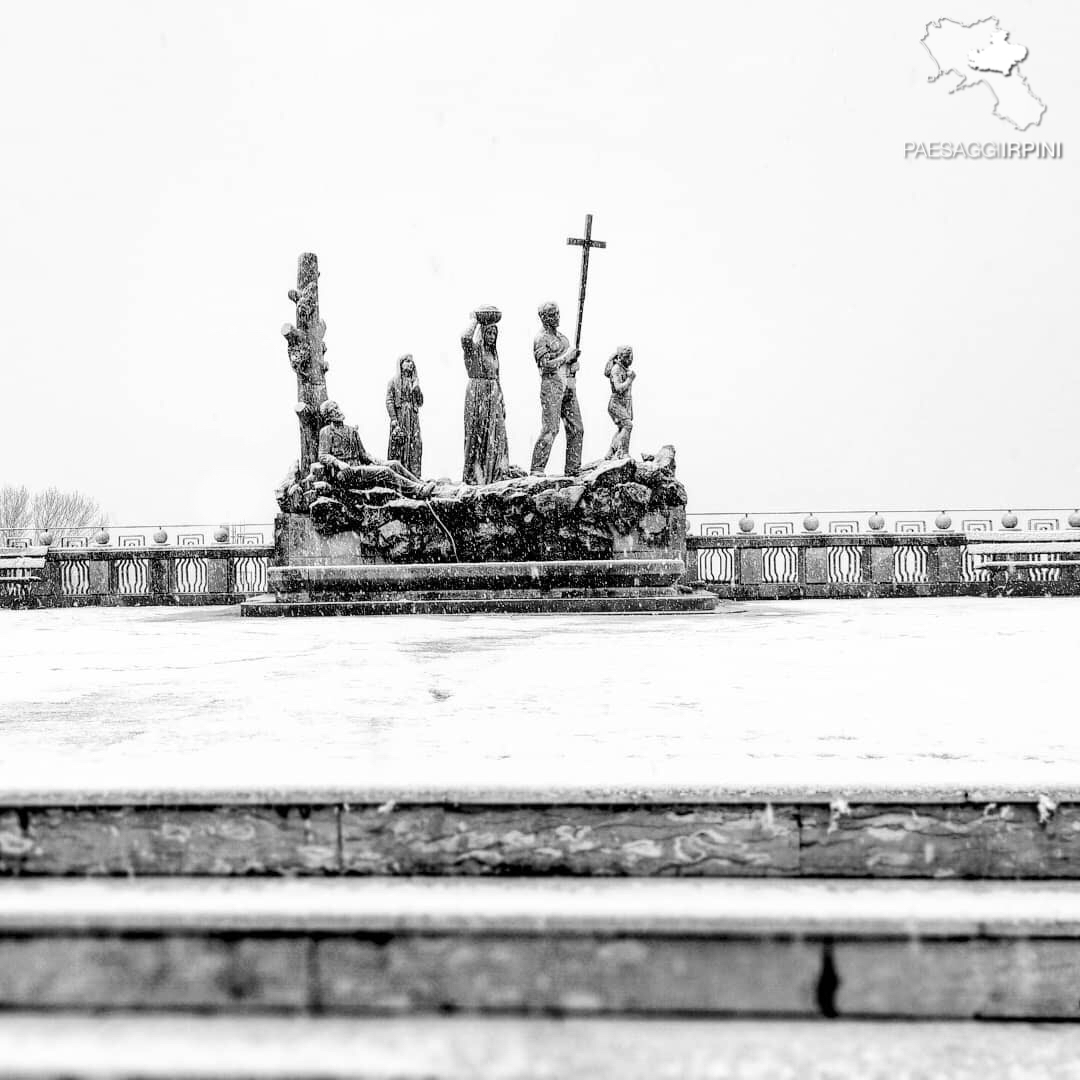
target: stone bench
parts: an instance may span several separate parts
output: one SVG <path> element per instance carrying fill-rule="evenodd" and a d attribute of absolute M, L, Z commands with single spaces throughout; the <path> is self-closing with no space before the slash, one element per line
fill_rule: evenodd
<path fill-rule="evenodd" d="M 1080 543 L 1075 532 L 1035 532 L 1023 534 L 996 533 L 970 534 L 968 551 L 977 561 L 975 569 L 986 572 L 992 585 L 1004 592 L 1014 592 L 1019 584 L 1031 585 L 1039 581 L 1039 575 L 1053 574 L 1060 578 L 1062 570 L 1066 570 L 1065 584 L 1072 582 L 1076 576 L 1075 568 L 1080 566 Z M 1044 590 L 1047 583 L 1040 582 Z"/>
<path fill-rule="evenodd" d="M 24 606 L 32 599 L 36 586 L 44 580 L 44 573 L 48 549 L 44 547 L 22 547 L 20 548 L 0 548 L 0 604 L 7 602 L 14 606 Z"/>
<path fill-rule="evenodd" d="M 47 881 L 6 883 L 0 908 L 0 1008 L 383 1014 L 472 1013 L 594 1015 L 721 1015 L 833 1017 L 1067 1019 L 1080 1018 L 1080 890 L 1075 883 L 712 881 L 308 880 L 290 881 Z"/>
<path fill-rule="evenodd" d="M 1069 1025 L 869 1022 L 741 1021 L 677 1019 L 644 1023 L 639 1019 L 531 1019 L 441 1017 L 360 1019 L 291 1017 L 170 1017 L 9 1015 L 0 1018 L 0 1077 L 45 1080 L 108 1076 L 117 1080 L 218 1077 L 224 1080 L 282 1080 L 315 1075 L 326 1080 L 621 1080 L 760 1080 L 764 1077 L 828 1080 L 923 1080 L 927 1077 L 974 1080 L 1007 1075 L 1073 1080 L 1080 1055 L 1080 1029 Z"/>

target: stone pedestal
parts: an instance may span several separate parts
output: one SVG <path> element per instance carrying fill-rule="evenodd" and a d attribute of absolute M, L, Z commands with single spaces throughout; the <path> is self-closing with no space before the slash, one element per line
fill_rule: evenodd
<path fill-rule="evenodd" d="M 717 602 L 710 592 L 691 590 L 677 584 L 685 571 L 680 559 L 622 559 L 600 560 L 403 564 L 380 563 L 298 564 L 272 567 L 267 574 L 273 595 L 244 603 L 243 615 L 420 614 L 507 613 L 642 613 L 709 612 Z"/>
<path fill-rule="evenodd" d="M 275 519 L 273 566 L 314 566 L 379 565 L 391 562 L 365 542 L 359 532 L 347 529 L 325 537 L 316 529 L 309 514 L 281 513 Z M 638 526 L 627 533 L 611 532 L 611 559 L 646 559 L 677 560 L 686 564 L 686 526 L 685 509 L 680 506 L 647 514 Z M 541 562 L 564 560 L 566 556 L 558 533 L 540 538 L 538 555 Z M 452 556 L 427 561 L 453 564 Z"/>
<path fill-rule="evenodd" d="M 276 516 L 274 524 L 274 554 L 271 566 L 340 566 L 381 564 L 386 561 L 372 548 L 364 544 L 359 534 L 354 531 L 344 531 L 328 536 L 322 536 L 315 528 L 308 514 L 283 513 Z"/>
<path fill-rule="evenodd" d="M 275 555 L 268 579 L 274 594 L 242 605 L 244 615 L 272 615 L 506 612 L 660 612 L 712 610 L 716 604 L 710 593 L 693 591 L 678 584 L 685 573 L 686 545 L 685 490 L 675 477 L 674 448 L 666 445 L 656 456 L 595 462 L 574 477 L 520 476 L 476 487 L 434 481 L 414 491 L 415 499 L 380 484 L 393 480 L 347 464 L 320 465 L 280 491 L 281 513 L 275 523 Z"/>

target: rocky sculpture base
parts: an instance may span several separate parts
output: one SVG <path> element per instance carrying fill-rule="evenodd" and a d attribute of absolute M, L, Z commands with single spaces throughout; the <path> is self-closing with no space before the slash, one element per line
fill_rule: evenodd
<path fill-rule="evenodd" d="M 272 567 L 268 572 L 273 595 L 242 604 L 242 615 L 276 615 L 532 613 L 591 613 L 600 614 L 706 612 L 716 608 L 715 596 L 679 585 L 685 567 L 680 559 L 628 559 L 496 563 L 324 565 Z"/>
<path fill-rule="evenodd" d="M 283 514 L 277 539 L 280 564 L 347 561 L 403 563 L 605 559 L 645 553 L 681 557 L 685 548 L 685 488 L 675 477 L 674 449 L 669 446 L 647 459 L 622 459 L 595 463 L 576 477 L 523 476 L 481 486 L 436 482 L 429 498 L 413 499 L 387 487 L 348 487 L 348 482 L 317 465 L 306 476 L 286 485 L 278 495 Z"/>

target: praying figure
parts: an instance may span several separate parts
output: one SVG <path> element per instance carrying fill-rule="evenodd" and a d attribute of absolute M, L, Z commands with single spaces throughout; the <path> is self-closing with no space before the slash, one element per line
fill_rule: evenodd
<path fill-rule="evenodd" d="M 566 442 L 565 476 L 577 476 L 580 470 L 583 439 L 583 425 L 576 390 L 576 376 L 579 352 L 558 329 L 560 317 L 559 308 L 554 302 L 541 304 L 538 312 L 542 325 L 541 333 L 534 339 L 534 358 L 541 374 L 541 397 L 542 429 L 534 448 L 530 471 L 535 475 L 544 475 L 561 419 L 565 428 Z"/>
<path fill-rule="evenodd" d="M 607 411 L 617 428 L 605 459 L 629 457 L 629 448 L 633 424 L 632 385 L 637 373 L 630 370 L 633 362 L 632 347 L 624 346 L 618 349 L 607 362 L 603 373 L 609 380 L 611 392 Z"/>
<path fill-rule="evenodd" d="M 405 354 L 397 360 L 397 375 L 389 382 L 386 394 L 386 406 L 390 421 L 389 441 L 387 454 L 390 461 L 400 461 L 408 471 L 417 476 L 421 475 L 422 443 L 419 419 L 419 409 L 424 403 L 424 397 L 418 382 L 415 363 L 411 354 Z"/>
<path fill-rule="evenodd" d="M 461 337 L 465 366 L 469 377 L 464 405 L 464 483 L 476 485 L 489 483 L 516 474 L 509 464 L 504 400 L 499 379 L 499 362 L 497 349 L 499 309 L 486 306 L 470 313 L 471 321 Z"/>
<path fill-rule="evenodd" d="M 398 461 L 383 462 L 369 455 L 361 442 L 357 429 L 344 423 L 344 415 L 336 401 L 326 400 L 319 408 L 324 424 L 319 433 L 318 464 L 335 479 L 355 488 L 386 487 L 413 498 L 427 499 L 435 489 L 435 482 L 424 482 Z"/>

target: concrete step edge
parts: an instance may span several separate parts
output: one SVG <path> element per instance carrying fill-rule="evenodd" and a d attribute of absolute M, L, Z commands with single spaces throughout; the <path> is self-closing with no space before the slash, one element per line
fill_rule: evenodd
<path fill-rule="evenodd" d="M 412 1018 L 388 1019 L 112 1016 L 10 1014 L 0 1017 L 0 1077 L 44 1078 L 71 1077 L 204 1077 L 239 1078 L 317 1077 L 356 1080 L 710 1080 L 759 1080 L 763 1077 L 833 1080 L 910 1080 L 938 1077 L 950 1080 L 986 1080 L 987 1075 L 1074 1079 L 1080 1059 L 1080 1026 L 1017 1023 L 793 1021 L 590 1019 Z"/>
<path fill-rule="evenodd" d="M 710 806 L 836 806 L 841 815 L 866 805 L 903 809 L 925 805 L 965 805 L 980 808 L 1009 804 L 1067 806 L 1080 805 L 1080 785 L 1046 777 L 985 779 L 977 787 L 958 778 L 956 784 L 897 781 L 893 783 L 861 784 L 839 776 L 832 782 L 795 783 L 779 778 L 749 785 L 730 782 L 678 783 L 618 781 L 590 783 L 540 782 L 536 784 L 442 783 L 391 783 L 369 782 L 318 785 L 209 783 L 203 786 L 175 786 L 126 782 L 99 786 L 46 784 L 22 787 L 10 780 L 0 783 L 0 810 L 25 808 L 212 807 L 247 806 L 302 807 L 325 806 L 474 806 L 479 807 L 572 806 L 695 808 Z"/>
<path fill-rule="evenodd" d="M 1080 882 L 1022 882 L 746 879 L 522 878 L 174 878 L 12 879 L 0 883 L 0 934 L 106 933 L 111 934 L 437 934 L 452 935 L 716 937 L 915 938 L 1027 937 L 1080 938 Z"/>

